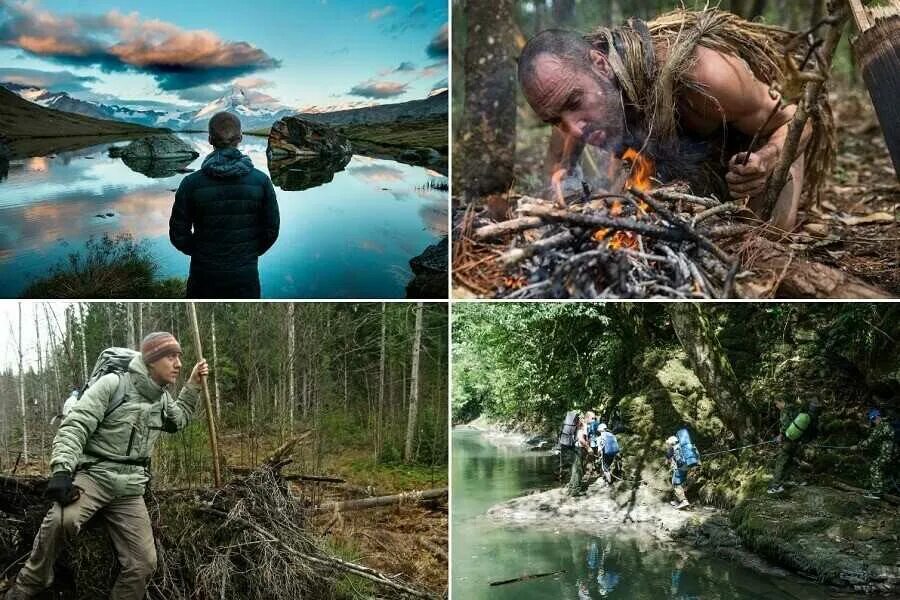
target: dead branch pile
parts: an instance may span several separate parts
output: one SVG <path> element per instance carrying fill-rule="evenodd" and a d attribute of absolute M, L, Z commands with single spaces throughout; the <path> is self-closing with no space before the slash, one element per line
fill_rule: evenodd
<path fill-rule="evenodd" d="M 460 236 L 474 244 L 500 239 L 511 240 L 511 244 L 499 253 L 497 244 L 491 248 L 508 274 L 494 291 L 497 297 L 522 299 L 527 298 L 724 298 L 733 294 L 737 263 L 715 240 L 746 231 L 749 227 L 736 225 L 728 218 L 739 210 L 734 204 L 690 195 L 670 186 L 646 194 L 632 187 L 619 194 L 595 193 L 565 206 L 525 195 L 518 199 L 517 217 L 498 223 L 485 223 L 472 219 Z"/>
<path fill-rule="evenodd" d="M 735 203 L 688 194 L 685 186 L 675 183 L 644 193 L 631 186 L 618 194 L 596 193 L 552 201 L 529 196 L 510 197 L 516 207 L 511 218 L 497 222 L 490 219 L 488 211 L 471 208 L 455 216 L 454 280 L 477 295 L 511 299 L 548 298 L 667 298 L 693 299 L 738 297 L 845 298 L 886 298 L 887 293 L 839 269 L 810 260 L 795 249 L 803 235 L 779 231 Z"/>
<path fill-rule="evenodd" d="M 148 598 L 171 600 L 206 599 L 299 600 L 305 598 L 337 599 L 358 595 L 403 598 L 431 598 L 437 596 L 413 588 L 394 577 L 335 556 L 322 542 L 311 535 L 305 502 L 292 496 L 278 472 L 267 466 L 235 479 L 220 489 L 149 493 L 145 498 L 153 523 L 160 563 L 148 590 Z M 34 535 L 48 505 L 39 498 L 46 482 L 40 479 L 0 478 L 0 568 L 14 572 L 27 555 Z M 75 541 L 58 563 L 58 588 L 65 589 L 65 597 L 89 598 L 106 597 L 117 572 L 117 559 L 102 527 L 89 527 Z"/>

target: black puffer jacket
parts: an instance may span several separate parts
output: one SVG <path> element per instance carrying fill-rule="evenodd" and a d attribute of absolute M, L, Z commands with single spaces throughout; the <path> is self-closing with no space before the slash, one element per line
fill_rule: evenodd
<path fill-rule="evenodd" d="M 189 297 L 226 298 L 252 298 L 261 296 L 256 260 L 276 242 L 279 230 L 279 212 L 274 189 L 268 176 L 254 168 L 250 159 L 235 148 L 214 150 L 204 161 L 201 170 L 185 177 L 177 191 L 170 221 L 170 238 L 175 248 L 192 257 L 187 292 Z"/>

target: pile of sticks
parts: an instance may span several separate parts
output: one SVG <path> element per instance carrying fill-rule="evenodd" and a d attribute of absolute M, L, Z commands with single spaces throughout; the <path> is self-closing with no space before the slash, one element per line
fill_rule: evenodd
<path fill-rule="evenodd" d="M 680 186 L 666 186 L 648 193 L 629 187 L 620 194 L 594 193 L 563 204 L 527 196 L 519 197 L 515 216 L 509 220 L 481 225 L 474 219 L 469 235 L 477 244 L 504 239 L 510 246 L 496 258 L 509 274 L 493 292 L 496 297 L 515 299 L 538 298 L 726 298 L 735 296 L 735 281 L 739 267 L 738 261 L 718 245 L 717 240 L 745 233 L 751 226 L 733 222 L 732 216 L 741 210 L 737 205 L 710 197 L 700 197 L 685 193 Z"/>

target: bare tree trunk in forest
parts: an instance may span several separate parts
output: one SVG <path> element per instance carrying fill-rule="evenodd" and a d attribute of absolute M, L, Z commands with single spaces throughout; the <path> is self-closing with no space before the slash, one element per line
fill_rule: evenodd
<path fill-rule="evenodd" d="M 409 411 L 408 417 L 404 458 L 407 463 L 411 462 L 413 458 L 413 447 L 415 438 L 417 419 L 419 392 L 419 363 L 422 332 L 422 322 L 423 302 L 417 302 L 416 313 L 414 340 L 412 352 L 412 363 L 410 375 L 410 388 Z"/>
<path fill-rule="evenodd" d="M 220 393 L 218 371 L 217 348 L 215 313 L 215 305 L 213 305 L 211 312 L 211 332 L 212 354 L 212 373 L 214 384 L 214 400 L 216 417 L 218 421 L 221 421 L 221 414 Z"/>
<path fill-rule="evenodd" d="M 295 406 L 297 401 L 295 385 L 296 381 L 295 340 L 295 307 L 293 302 L 288 304 L 288 388 L 289 418 L 290 430 L 293 434 L 295 417 Z"/>
<path fill-rule="evenodd" d="M 78 306 L 79 310 L 80 336 L 81 340 L 82 375 L 82 385 L 86 385 L 88 378 L 86 346 L 86 325 L 84 317 L 82 304 L 80 302 Z"/>
<path fill-rule="evenodd" d="M 667 305 L 667 311 L 672 321 L 673 327 L 682 347 L 686 353 L 691 367 L 717 408 L 717 414 L 727 428 L 737 439 L 741 439 L 744 423 L 740 413 L 744 403 L 744 398 L 730 362 L 713 329 L 703 312 L 702 306 L 694 303 L 674 302 Z"/>
<path fill-rule="evenodd" d="M 381 302 L 381 329 L 380 348 L 379 371 L 379 381 L 378 402 L 376 414 L 375 439 L 375 456 L 376 462 L 379 460 L 382 448 L 382 435 L 383 413 L 385 390 L 385 371 L 386 349 L 386 302 Z"/>
<path fill-rule="evenodd" d="M 22 312 L 22 302 L 18 302 L 19 334 L 17 344 L 18 348 L 19 388 L 19 394 L 20 408 L 22 420 L 22 447 L 23 463 L 27 464 L 28 460 L 28 432 L 27 415 L 25 399 L 25 378 L 23 364 L 23 335 Z"/>
<path fill-rule="evenodd" d="M 619 0 L 610 0 L 610 5 L 609 9 L 610 21 L 611 25 L 614 26 L 620 25 L 623 21 L 624 17 L 621 4 Z"/>
<path fill-rule="evenodd" d="M 41 343 L 40 328 L 38 314 L 38 304 L 31 304 L 34 314 L 37 359 L 39 384 L 41 392 L 41 408 L 40 433 L 41 437 L 40 442 L 40 450 L 42 461 L 44 455 L 46 427 L 44 425 L 46 422 L 46 415 L 48 411 L 48 394 L 44 370 L 43 353 L 43 349 Z"/>
<path fill-rule="evenodd" d="M 133 311 L 134 303 L 130 302 L 126 302 L 126 310 L 128 345 L 129 349 L 136 349 L 137 345 L 135 341 L 134 312 Z"/>
<path fill-rule="evenodd" d="M 574 21 L 575 15 L 575 0 L 554 0 L 553 7 L 554 19 L 557 25 L 569 25 Z"/>
<path fill-rule="evenodd" d="M 516 70 L 515 13 L 513 0 L 498 0 L 494 2 L 469 1 L 465 4 L 467 43 L 465 51 L 465 96 L 459 133 L 459 176 L 456 189 L 461 190 L 464 202 L 468 203 L 490 194 L 506 192 L 512 184 L 514 167 L 516 120 Z"/>
<path fill-rule="evenodd" d="M 109 335 L 109 346 L 116 346 L 114 335 L 112 305 L 113 304 L 109 303 L 104 304 L 107 320 Z"/>
<path fill-rule="evenodd" d="M 138 315 L 137 343 L 140 343 L 143 339 L 144 335 L 143 330 L 143 305 L 142 301 L 137 303 Z"/>

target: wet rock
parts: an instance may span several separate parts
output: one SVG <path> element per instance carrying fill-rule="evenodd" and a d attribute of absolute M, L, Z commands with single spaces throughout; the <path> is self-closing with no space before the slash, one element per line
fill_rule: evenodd
<path fill-rule="evenodd" d="M 289 116 L 283 118 L 272 125 L 268 139 L 267 156 L 270 160 L 277 160 L 289 157 L 315 159 L 331 159 L 349 157 L 352 153 L 352 147 L 349 141 L 329 126 L 296 116 Z"/>
<path fill-rule="evenodd" d="M 184 172 L 187 165 L 194 160 L 195 157 L 178 158 L 169 159 L 155 158 L 135 158 L 122 155 L 121 157 L 124 164 L 134 171 L 151 178 L 162 178 L 171 177 Z"/>
<path fill-rule="evenodd" d="M 448 239 L 445 235 L 438 243 L 428 246 L 422 253 L 409 261 L 414 276 L 407 286 L 406 292 L 407 298 L 446 298 L 448 293 L 447 283 L 448 271 Z"/>
<path fill-rule="evenodd" d="M 897 541 L 900 537 L 900 522 L 896 517 L 896 508 L 886 503 L 868 502 L 859 495 L 827 487 L 809 485 L 791 488 L 786 493 L 776 497 L 765 495 L 749 498 L 737 506 L 730 515 L 731 522 L 744 545 L 771 561 L 831 585 L 849 587 L 858 592 L 900 592 L 900 569 L 897 565 Z"/>
<path fill-rule="evenodd" d="M 200 155 L 190 145 L 174 134 L 148 136 L 135 140 L 121 150 L 120 155 L 123 159 L 140 160 L 165 160 L 169 161 L 180 160 L 189 162 Z"/>
<path fill-rule="evenodd" d="M 274 185 L 285 191 L 300 191 L 329 183 L 333 180 L 335 173 L 342 171 L 351 159 L 351 154 L 331 157 L 310 159 L 289 156 L 280 160 L 269 158 L 268 163 L 268 169 Z"/>
<path fill-rule="evenodd" d="M 122 153 L 127 146 L 110 146 L 107 151 L 110 158 L 117 158 L 121 157 Z"/>

